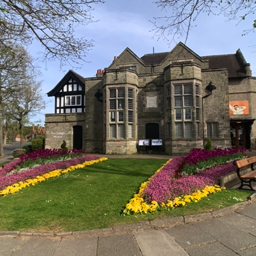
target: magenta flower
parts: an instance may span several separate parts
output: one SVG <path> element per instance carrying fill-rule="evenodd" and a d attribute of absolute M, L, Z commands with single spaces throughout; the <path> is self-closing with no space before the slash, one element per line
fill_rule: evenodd
<path fill-rule="evenodd" d="M 216 165 L 212 167 L 199 172 L 192 175 L 183 176 L 181 175 L 186 162 L 192 164 L 196 164 L 200 161 L 206 161 L 211 158 L 218 157 L 224 157 L 230 154 L 234 157 L 238 152 L 244 152 L 244 149 L 216 149 L 213 151 L 207 151 L 199 149 L 193 149 L 187 157 L 176 157 L 171 160 L 161 171 L 155 174 L 147 185 L 143 192 L 143 197 L 146 202 L 150 203 L 151 201 L 155 201 L 159 203 L 164 203 L 168 200 L 173 200 L 177 197 L 184 195 L 188 195 L 205 188 L 205 186 L 210 185 L 218 184 L 221 177 L 236 172 L 236 166 L 231 162 L 226 163 L 221 165 Z"/>

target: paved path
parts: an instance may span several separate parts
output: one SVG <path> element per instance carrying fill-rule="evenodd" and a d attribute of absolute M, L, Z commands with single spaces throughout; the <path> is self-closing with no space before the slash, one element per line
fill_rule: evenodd
<path fill-rule="evenodd" d="M 256 197 L 254 193 L 251 201 L 245 202 L 226 208 L 208 213 L 190 216 L 172 218 L 168 218 L 135 224 L 126 225 L 103 229 L 61 233 L 34 233 L 10 232 L 0 231 L 0 256 L 159 256 L 183 256 L 187 255 L 196 256 L 238 256 L 256 256 Z"/>

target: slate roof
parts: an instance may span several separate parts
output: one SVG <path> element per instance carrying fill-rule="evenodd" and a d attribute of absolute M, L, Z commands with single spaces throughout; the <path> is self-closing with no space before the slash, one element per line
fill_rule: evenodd
<path fill-rule="evenodd" d="M 143 56 L 141 58 L 145 64 L 149 65 L 156 64 L 160 64 L 165 58 L 169 53 L 170 52 L 162 52 L 162 53 L 146 54 Z"/>
<path fill-rule="evenodd" d="M 229 78 L 243 77 L 247 77 L 248 75 L 245 70 L 244 65 L 247 64 L 243 58 L 242 54 L 239 49 L 235 54 L 218 55 L 206 56 L 201 56 L 202 60 L 209 60 L 209 69 L 227 68 L 228 70 Z M 150 65 L 159 65 L 166 57 L 169 53 L 170 52 L 161 52 L 163 53 L 146 54 L 141 57 L 141 58 L 145 64 Z"/>
<path fill-rule="evenodd" d="M 223 68 L 227 68 L 228 70 L 229 78 L 242 77 L 243 77 L 247 76 L 245 71 L 244 66 L 239 59 L 237 52 L 236 54 L 219 55 L 207 56 L 202 57 L 203 60 L 209 60 L 209 67 L 210 69 Z"/>

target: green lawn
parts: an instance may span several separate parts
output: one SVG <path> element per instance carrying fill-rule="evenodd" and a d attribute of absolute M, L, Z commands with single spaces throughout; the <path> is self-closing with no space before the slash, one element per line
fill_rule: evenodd
<path fill-rule="evenodd" d="M 60 177 L 51 179 L 31 187 L 24 189 L 18 193 L 0 198 L 0 230 L 41 231 L 74 231 L 90 229 L 102 228 L 120 224 L 137 222 L 145 220 L 150 220 L 167 216 L 176 216 L 193 214 L 221 208 L 238 202 L 237 198 L 244 201 L 251 192 L 229 190 L 212 195 L 196 203 L 192 203 L 172 211 L 152 214 L 132 216 L 121 216 L 121 213 L 127 203 L 138 190 L 141 183 L 145 181 L 168 160 L 152 159 L 109 159 L 107 160 L 67 174 Z"/>

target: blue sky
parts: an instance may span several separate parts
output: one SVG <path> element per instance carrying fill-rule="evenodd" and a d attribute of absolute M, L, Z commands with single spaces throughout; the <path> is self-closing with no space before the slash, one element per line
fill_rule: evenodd
<path fill-rule="evenodd" d="M 158 39 L 154 34 L 152 21 L 154 17 L 164 16 L 169 14 L 159 9 L 152 1 L 144 0 L 131 0 L 127 1 L 113 0 L 106 0 L 105 4 L 99 4 L 94 6 L 93 16 L 99 21 L 86 26 L 77 28 L 76 33 L 84 36 L 88 39 L 94 39 L 94 46 L 89 52 L 87 56 L 86 63 L 82 63 L 82 68 L 75 68 L 68 65 L 61 67 L 59 61 L 53 62 L 38 63 L 43 76 L 37 78 L 42 82 L 42 91 L 48 106 L 35 116 L 29 119 L 33 122 L 40 120 L 42 125 L 44 125 L 44 115 L 54 113 L 54 98 L 46 95 L 63 77 L 67 72 L 71 69 L 85 77 L 91 77 L 95 76 L 97 69 L 103 69 L 111 64 L 114 57 L 120 55 L 125 48 L 129 47 L 136 55 L 140 57 L 147 53 L 152 53 L 154 47 L 155 52 L 162 52 L 171 51 L 179 41 L 184 43 L 185 37 L 177 39 L 175 43 L 163 38 Z M 230 21 L 226 18 L 222 16 L 212 16 L 203 15 L 197 19 L 186 43 L 187 46 L 200 56 L 226 54 L 234 54 L 238 48 L 241 50 L 247 62 L 251 64 L 251 68 L 254 76 L 256 77 L 256 53 L 255 32 L 242 37 L 243 30 L 251 28 L 252 21 L 246 20 L 238 24 L 238 21 Z M 35 43 L 27 49 L 33 57 L 38 57 L 37 53 L 40 49 L 39 45 Z"/>

